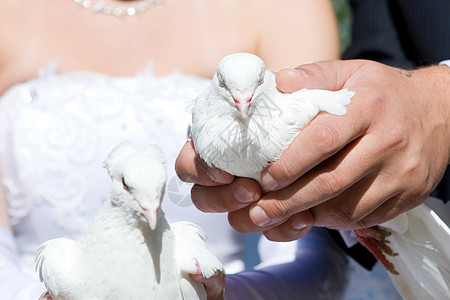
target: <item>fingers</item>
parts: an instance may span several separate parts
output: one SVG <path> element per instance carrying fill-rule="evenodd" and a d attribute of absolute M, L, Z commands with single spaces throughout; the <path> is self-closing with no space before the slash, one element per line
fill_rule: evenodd
<path fill-rule="evenodd" d="M 252 179 L 244 178 L 236 178 L 233 182 L 227 185 L 211 187 L 198 185 L 194 185 L 191 192 L 191 197 L 194 204 L 198 209 L 204 212 L 217 212 L 215 213 L 235 211 L 247 206 L 261 198 L 261 189 L 258 183 Z"/>
<path fill-rule="evenodd" d="M 207 299 L 210 300 L 220 300 L 224 299 L 224 293 L 226 277 L 225 273 L 220 271 L 216 271 L 216 272 L 213 276 L 209 278 L 205 278 L 200 274 L 190 274 L 191 277 L 195 280 L 203 283 L 204 286 L 207 294 Z"/>
<path fill-rule="evenodd" d="M 382 158 L 382 149 L 376 146 L 376 137 L 367 134 L 364 138 L 356 140 L 327 160 L 307 173 L 292 184 L 278 191 L 271 192 L 263 196 L 261 200 L 250 207 L 249 217 L 257 226 L 268 226 L 286 220 L 291 216 L 308 209 L 314 214 L 314 225 L 321 226 L 334 226 L 344 209 L 355 212 L 353 205 L 358 205 L 358 210 L 354 217 L 360 219 L 371 212 L 380 204 L 368 202 L 372 205 L 363 206 L 358 202 L 371 185 L 370 179 L 378 175 L 380 167 L 379 162 L 370 159 L 375 156 Z M 318 206 L 326 201 L 338 197 L 342 202 L 332 202 Z M 389 194 L 385 199 L 394 196 Z M 355 202 L 348 200 L 353 198 Z M 336 215 L 331 214 L 337 211 Z"/>
<path fill-rule="evenodd" d="M 276 84 L 278 88 L 281 92 L 288 93 L 292 93 L 310 85 L 308 81 L 308 76 L 300 69 L 283 69 L 276 73 Z M 314 87 L 309 87 L 312 88 Z"/>
<path fill-rule="evenodd" d="M 266 238 L 272 241 L 279 241 L 284 242 L 296 240 L 302 237 L 311 230 L 313 222 L 313 218 L 312 214 L 308 211 L 303 211 L 292 216 L 285 222 L 275 227 L 270 229 L 263 232 Z"/>
<path fill-rule="evenodd" d="M 316 226 L 322 226 L 335 229 L 349 230 L 353 229 L 366 228 L 374 225 L 379 224 L 379 219 L 377 220 L 370 217 L 384 203 L 396 195 L 394 194 L 398 193 L 387 188 L 388 184 L 378 177 L 379 173 L 375 172 L 362 179 L 356 184 L 342 193 L 331 199 L 310 209 L 311 212 L 314 216 Z"/>
<path fill-rule="evenodd" d="M 244 233 L 261 232 L 270 240 L 277 241 L 291 241 L 299 238 L 305 235 L 311 228 L 314 222 L 312 214 L 308 211 L 300 212 L 278 223 L 273 224 L 269 226 L 258 226 L 250 219 L 249 212 L 249 207 L 247 207 L 236 211 L 228 213 L 228 219 L 230 224 L 236 231 Z"/>
<path fill-rule="evenodd" d="M 262 172 L 262 185 L 269 190 L 278 190 L 289 185 L 313 167 L 338 151 L 365 132 L 370 125 L 370 118 L 365 118 L 362 114 L 364 108 L 358 98 L 360 93 L 357 93 L 348 107 L 347 114 L 343 117 L 327 114 L 322 114 L 316 118 L 307 126 L 301 132 L 284 152 L 281 158 Z M 354 70 L 360 67 L 361 63 L 357 61 L 350 62 L 330 61 L 300 66 L 296 69 L 287 69 L 279 71 L 276 78 L 279 89 L 286 92 L 292 92 L 302 88 L 317 88 L 333 90 L 342 89 Z M 302 152 L 299 156 L 299 148 Z"/>
<path fill-rule="evenodd" d="M 192 141 L 188 141 L 183 147 L 178 156 L 175 165 L 176 172 L 182 181 L 195 183 L 207 186 L 214 186 L 231 183 L 235 177 L 228 173 L 214 167 L 210 167 L 199 157 L 194 148 Z"/>
<path fill-rule="evenodd" d="M 48 291 L 45 291 L 39 298 L 39 300 L 52 300 L 52 299 Z"/>
<path fill-rule="evenodd" d="M 333 60 L 310 64 L 302 65 L 294 69 L 284 69 L 276 73 L 276 82 L 277 86 L 282 92 L 289 93 L 305 88 L 314 89 L 339 90 L 343 88 L 354 71 L 361 67 L 362 62 L 357 60 L 349 61 L 345 61 Z"/>
<path fill-rule="evenodd" d="M 301 176 L 318 164 L 336 153 L 352 141 L 356 139 L 364 133 L 370 125 L 368 118 L 362 118 L 363 114 L 358 107 L 358 103 L 354 103 L 354 105 L 350 105 L 346 117 L 341 117 L 328 114 L 323 114 L 316 118 L 298 134 L 287 149 L 283 153 L 280 159 L 263 171 L 261 176 L 262 184 L 265 188 L 272 191 L 281 189 L 291 184 Z"/>

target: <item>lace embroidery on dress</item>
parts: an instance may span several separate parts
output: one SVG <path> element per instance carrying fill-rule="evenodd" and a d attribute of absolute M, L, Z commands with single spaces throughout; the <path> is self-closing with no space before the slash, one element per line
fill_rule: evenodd
<path fill-rule="evenodd" d="M 131 140 L 137 147 L 142 147 L 152 142 L 160 145 L 170 159 L 175 159 L 178 149 L 173 143 L 185 140 L 185 130 L 190 115 L 185 111 L 186 103 L 196 97 L 210 80 L 175 73 L 164 77 L 154 76 L 151 66 L 142 73 L 134 77 L 111 77 L 91 72 L 77 72 L 58 75 L 54 61 L 45 70 L 41 71 L 38 78 L 11 88 L 0 99 L 0 153 L 2 157 L 3 180 L 8 202 L 8 211 L 12 225 L 20 230 L 20 223 L 27 223 L 26 219 L 32 219 L 33 211 L 40 209 L 50 211 L 47 216 L 52 223 L 71 236 L 77 236 L 86 231 L 86 227 L 93 215 L 109 195 L 109 179 L 102 167 L 102 161 L 113 146 L 124 140 Z"/>

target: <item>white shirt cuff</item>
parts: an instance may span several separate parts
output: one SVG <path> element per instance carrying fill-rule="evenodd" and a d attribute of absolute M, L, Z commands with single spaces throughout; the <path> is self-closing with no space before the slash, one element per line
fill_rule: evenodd
<path fill-rule="evenodd" d="M 450 59 L 442 61 L 438 64 L 441 65 L 445 65 L 449 67 L 450 67 Z"/>
<path fill-rule="evenodd" d="M 355 236 L 353 230 L 339 230 L 339 232 L 345 243 L 348 248 L 350 248 L 356 244 L 358 243 L 358 241 Z"/>

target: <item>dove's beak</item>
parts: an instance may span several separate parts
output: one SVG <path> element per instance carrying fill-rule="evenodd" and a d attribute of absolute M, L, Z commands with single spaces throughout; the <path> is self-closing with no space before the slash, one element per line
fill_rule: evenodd
<path fill-rule="evenodd" d="M 139 205 L 141 208 L 142 209 L 144 218 L 146 219 L 149 225 L 152 230 L 155 230 L 157 225 L 157 219 L 158 211 L 159 207 L 151 208 L 152 207 L 143 206 L 138 200 Z"/>
<path fill-rule="evenodd" d="M 249 92 L 245 92 L 235 91 L 232 95 L 234 101 L 237 109 L 239 110 L 243 119 L 247 119 L 248 112 L 251 102 L 253 95 L 253 94 Z"/>
<path fill-rule="evenodd" d="M 157 223 L 157 215 L 158 209 L 154 209 L 146 210 L 144 208 L 144 216 L 148 222 L 151 229 L 154 230 L 156 229 Z"/>

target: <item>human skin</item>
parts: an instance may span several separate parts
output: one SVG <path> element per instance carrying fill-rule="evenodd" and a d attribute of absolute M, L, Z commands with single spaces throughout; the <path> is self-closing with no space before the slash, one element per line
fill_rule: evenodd
<path fill-rule="evenodd" d="M 274 163 L 262 172 L 262 183 L 270 192 L 263 196 L 257 182 L 244 178 L 236 178 L 217 169 L 212 171 L 200 163 L 192 144 L 188 142 L 181 151 L 176 164 L 177 172 L 183 180 L 195 182 L 192 192 L 193 201 L 200 210 L 211 212 L 229 212 L 229 223 L 240 232 L 262 232 L 270 240 L 283 241 L 294 240 L 306 234 L 312 226 L 322 226 L 334 229 L 360 229 L 385 222 L 422 203 L 440 181 L 449 162 L 450 154 L 450 69 L 446 66 L 434 66 L 411 71 L 394 68 L 371 61 L 356 60 L 352 61 L 330 61 L 300 66 L 296 69 L 286 69 L 277 73 L 277 85 L 280 90 L 288 93 L 304 88 L 316 88 L 334 90 L 345 88 L 356 92 L 345 116 L 338 116 L 322 113 L 300 132 L 278 161 Z"/>

